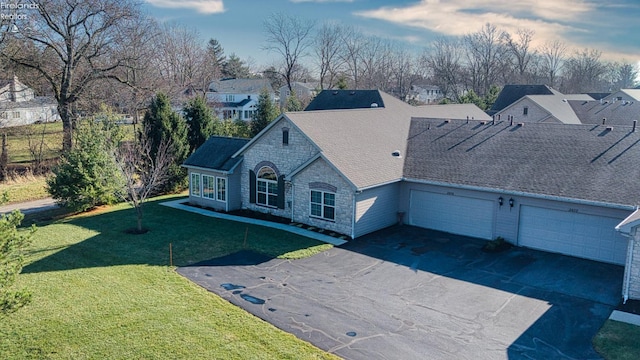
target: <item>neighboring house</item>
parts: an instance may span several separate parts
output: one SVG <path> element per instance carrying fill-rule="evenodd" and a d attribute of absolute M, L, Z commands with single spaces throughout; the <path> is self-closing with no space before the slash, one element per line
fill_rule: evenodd
<path fill-rule="evenodd" d="M 444 97 L 442 92 L 439 87 L 435 85 L 425 84 L 413 84 L 407 96 L 406 101 L 408 102 L 412 100 L 417 102 L 421 104 L 436 104 L 440 102 Z"/>
<path fill-rule="evenodd" d="M 604 101 L 607 101 L 611 103 L 614 103 L 618 101 L 623 101 L 630 102 L 640 101 L 640 89 L 622 89 L 601 99 Z"/>
<path fill-rule="evenodd" d="M 296 96 L 303 104 L 308 103 L 316 96 L 320 88 L 320 84 L 317 82 L 292 82 L 292 88 L 296 95 Z M 286 84 L 279 89 L 280 108 L 284 108 L 286 105 L 287 99 L 291 96 L 291 92 Z"/>
<path fill-rule="evenodd" d="M 197 205 L 223 211 L 237 210 L 241 207 L 240 198 L 240 172 L 238 166 L 242 162 L 242 157 L 233 157 L 231 156 L 248 143 L 249 139 L 232 138 L 212 136 L 190 156 L 186 159 L 183 165 L 188 171 L 190 188 L 189 197 L 190 202 Z"/>
<path fill-rule="evenodd" d="M 634 120 L 640 120 L 640 101 L 630 101 L 626 100 L 616 101 L 602 99 L 598 101 L 568 101 L 572 109 L 583 124 L 627 125 L 628 126 L 632 125 Z"/>
<path fill-rule="evenodd" d="M 46 122 L 55 121 L 60 119 L 57 111 L 57 105 L 55 99 L 48 97 L 38 97 L 34 95 L 34 91 L 22 83 L 15 76 L 9 80 L 0 80 L 0 127 L 5 127 L 25 125 L 40 122 Z"/>
<path fill-rule="evenodd" d="M 397 109 L 399 104 L 404 104 L 399 108 L 411 110 L 413 116 L 446 118 L 451 119 L 491 120 L 492 118 L 474 104 L 452 104 L 420 106 L 410 106 L 387 94 L 378 90 L 322 90 L 304 110 L 305 111 L 338 110 L 345 110 L 379 108 L 384 108 L 387 106 L 384 98 L 389 100 L 393 108 Z"/>
<path fill-rule="evenodd" d="M 340 110 L 318 110 L 283 114 L 225 161 L 238 161 L 232 174 L 240 174 L 240 207 L 288 218 L 294 221 L 345 234 L 353 238 L 402 222 L 416 226 L 485 239 L 503 238 L 516 245 L 627 266 L 629 290 L 631 298 L 640 298 L 640 273 L 632 271 L 640 267 L 637 245 L 615 230 L 617 226 L 631 236 L 637 236 L 640 216 L 634 213 L 640 203 L 640 167 L 636 165 L 640 155 L 640 132 L 630 126 L 572 125 L 553 123 L 511 123 L 507 121 L 468 120 L 457 115 L 435 118 L 421 114 L 435 106 L 413 107 L 379 91 L 380 102 L 385 106 Z"/>
<path fill-rule="evenodd" d="M 267 89 L 273 101 L 276 102 L 276 97 L 268 79 L 224 79 L 212 82 L 206 95 L 207 101 L 214 109 L 220 118 L 225 119 L 237 119 L 247 121 L 251 120 L 255 113 L 260 93 L 263 89 Z"/>
<path fill-rule="evenodd" d="M 570 124 L 580 124 L 581 122 L 569 103 L 570 100 L 588 101 L 594 99 L 587 94 L 564 95 L 560 94 L 558 95 L 526 95 L 493 115 L 498 120 L 506 120 L 516 122 L 546 122 Z"/>
<path fill-rule="evenodd" d="M 505 85 L 502 89 L 492 107 L 486 112 L 490 115 L 494 115 L 523 97 L 529 95 L 561 95 L 561 93 L 556 90 L 545 85 Z"/>

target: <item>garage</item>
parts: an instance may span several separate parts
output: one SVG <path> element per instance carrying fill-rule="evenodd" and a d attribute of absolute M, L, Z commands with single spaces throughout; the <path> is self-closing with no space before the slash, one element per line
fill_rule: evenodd
<path fill-rule="evenodd" d="M 627 239 L 615 231 L 615 227 L 622 219 L 592 215 L 571 211 L 566 211 L 523 205 L 520 209 L 520 215 L 518 235 L 518 245 L 546 251 L 554 252 L 599 261 L 623 265 L 626 257 Z"/>
<path fill-rule="evenodd" d="M 468 197 L 414 190 L 410 191 L 410 206 L 409 223 L 415 226 L 484 239 L 492 239 L 494 222 L 494 201 Z"/>

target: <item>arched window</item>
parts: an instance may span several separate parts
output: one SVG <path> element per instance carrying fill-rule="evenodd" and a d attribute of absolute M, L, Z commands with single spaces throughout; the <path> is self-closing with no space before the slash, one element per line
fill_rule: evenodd
<path fill-rule="evenodd" d="M 256 204 L 272 207 L 277 207 L 278 191 L 278 185 L 276 172 L 270 167 L 264 165 L 258 172 L 256 178 Z"/>

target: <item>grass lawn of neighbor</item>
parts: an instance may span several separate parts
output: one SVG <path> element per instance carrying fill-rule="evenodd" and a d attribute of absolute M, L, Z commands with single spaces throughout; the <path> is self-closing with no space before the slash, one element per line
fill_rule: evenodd
<path fill-rule="evenodd" d="M 39 224 L 27 256 L 27 264 L 18 278 L 17 286 L 32 291 L 32 302 L 24 308 L 3 318 L 0 322 L 0 359 L 332 359 L 336 357 L 280 330 L 181 277 L 169 265 L 169 244 L 172 244 L 174 265 L 180 266 L 249 249 L 276 257 L 293 258 L 303 257 L 329 249 L 329 245 L 282 231 L 211 218 L 161 206 L 159 201 L 174 200 L 175 196 L 155 199 L 145 206 L 144 226 L 151 230 L 143 235 L 126 234 L 126 230 L 135 226 L 135 212 L 126 204 L 101 209 L 90 213 Z"/>

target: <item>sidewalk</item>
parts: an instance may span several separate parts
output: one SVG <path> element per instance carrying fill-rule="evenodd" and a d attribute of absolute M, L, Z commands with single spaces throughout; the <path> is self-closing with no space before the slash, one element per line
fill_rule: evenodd
<path fill-rule="evenodd" d="M 19 203 L 9 204 L 0 206 L 0 214 L 8 213 L 14 210 L 18 209 L 24 214 L 38 212 L 58 208 L 58 206 L 52 198 L 46 198 L 42 199 Z"/>

